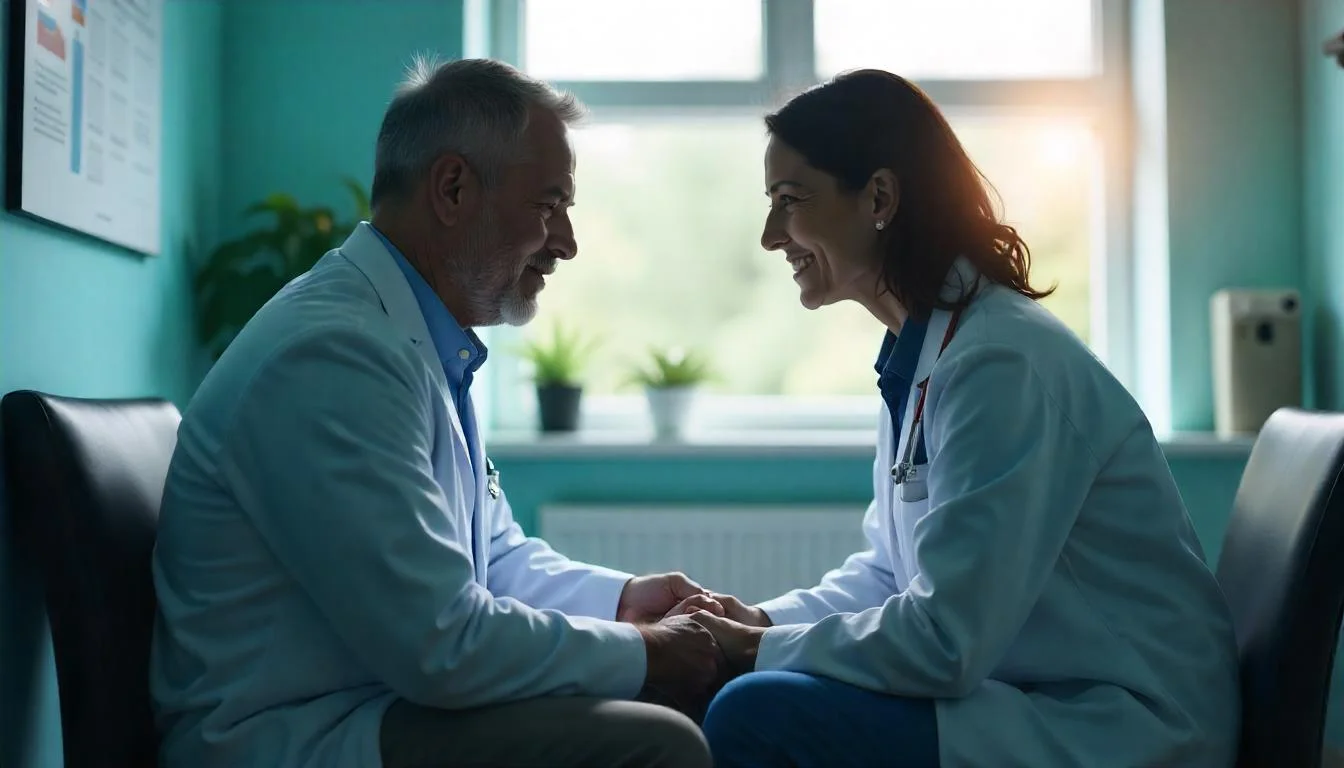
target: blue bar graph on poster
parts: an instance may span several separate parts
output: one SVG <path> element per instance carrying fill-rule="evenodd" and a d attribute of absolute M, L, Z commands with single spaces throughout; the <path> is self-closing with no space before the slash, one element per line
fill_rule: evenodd
<path fill-rule="evenodd" d="M 81 37 L 77 34 L 74 39 L 72 49 L 72 63 L 73 69 L 71 90 L 73 95 L 70 138 L 71 142 L 71 172 L 78 175 L 81 168 L 83 82 L 83 69 L 84 47 Z"/>

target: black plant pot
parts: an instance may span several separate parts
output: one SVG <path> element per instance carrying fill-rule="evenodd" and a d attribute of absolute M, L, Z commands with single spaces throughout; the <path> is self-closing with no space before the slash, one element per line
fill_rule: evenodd
<path fill-rule="evenodd" d="M 537 387 L 537 395 L 540 414 L 541 430 L 545 432 L 572 432 L 578 429 L 582 388 L 564 385 L 546 385 Z"/>

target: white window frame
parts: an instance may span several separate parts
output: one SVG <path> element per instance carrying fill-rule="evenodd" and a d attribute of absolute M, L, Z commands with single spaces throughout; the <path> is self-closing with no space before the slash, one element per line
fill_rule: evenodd
<path fill-rule="evenodd" d="M 1089 0 L 1094 3 L 1096 75 L 1080 79 L 945 80 L 924 78 L 916 82 L 944 110 L 952 116 L 1011 110 L 1011 114 L 1085 114 L 1094 122 L 1102 148 L 1099 189 L 1102 221 L 1095 231 L 1089 300 L 1091 312 L 1091 347 L 1113 373 L 1133 391 L 1136 379 L 1135 280 L 1131 245 L 1133 153 L 1129 34 L 1130 0 Z M 764 72 L 755 81 L 678 81 L 672 82 L 556 81 L 552 84 L 575 94 L 589 107 L 592 121 L 626 121 L 651 118 L 762 115 L 791 95 L 816 83 L 812 0 L 763 0 Z M 878 393 L 868 396 L 828 397 L 755 396 L 702 394 L 696 405 L 696 422 L 709 431 L 736 432 L 763 430 L 868 430 L 874 427 Z M 524 0 L 466 0 L 466 54 L 504 60 L 524 70 Z M 533 429 L 536 402 L 516 403 L 520 385 L 515 366 L 495 364 L 489 375 L 492 429 L 514 432 Z M 646 426 L 644 400 L 636 395 L 585 396 L 583 422 L 585 431 L 629 431 Z M 496 349 L 515 346 L 521 335 L 517 328 L 492 329 L 486 340 Z"/>

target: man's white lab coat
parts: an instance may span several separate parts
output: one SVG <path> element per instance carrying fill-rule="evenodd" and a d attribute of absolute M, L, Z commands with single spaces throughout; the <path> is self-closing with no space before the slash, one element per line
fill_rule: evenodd
<path fill-rule="evenodd" d="M 396 697 L 443 708 L 475 707 L 548 694 L 579 694 L 630 699 L 639 692 L 645 673 L 645 650 L 636 627 L 612 621 L 628 574 L 572 562 L 521 532 L 504 497 L 491 498 L 482 467 L 474 468 L 429 331 L 404 276 L 373 230 L 362 224 L 344 244 L 267 304 L 222 355 L 187 408 L 166 485 L 153 571 L 159 603 L 151 670 L 152 690 L 169 766 L 320 766 L 328 768 L 379 766 L 379 724 L 386 705 Z"/>

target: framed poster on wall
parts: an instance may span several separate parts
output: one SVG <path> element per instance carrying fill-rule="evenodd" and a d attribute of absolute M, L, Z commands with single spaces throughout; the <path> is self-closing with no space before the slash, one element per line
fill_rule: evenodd
<path fill-rule="evenodd" d="M 6 158 L 5 199 L 6 209 L 146 254 L 157 254 L 160 249 L 160 190 L 163 0 L 7 0 L 9 11 L 7 30 Z"/>

